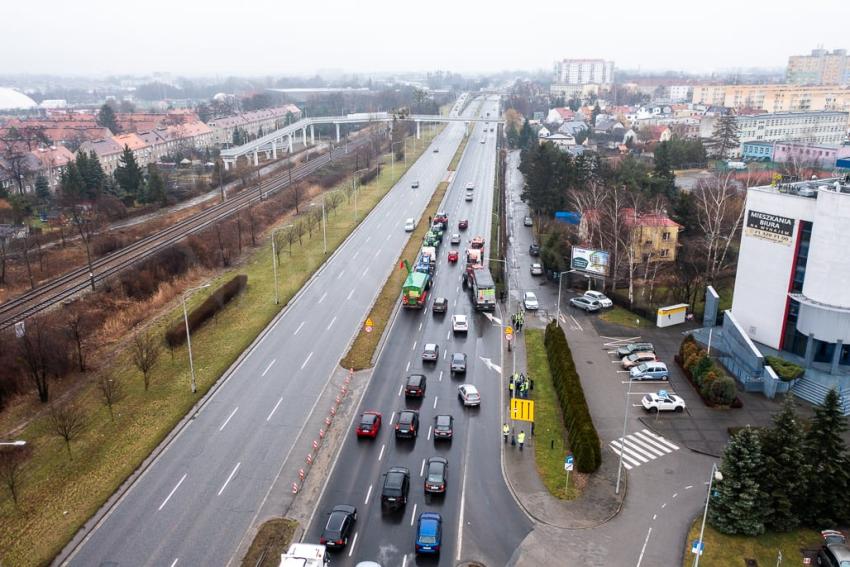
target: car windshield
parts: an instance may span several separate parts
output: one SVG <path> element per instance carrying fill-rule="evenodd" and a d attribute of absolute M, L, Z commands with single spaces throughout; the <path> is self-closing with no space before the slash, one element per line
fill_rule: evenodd
<path fill-rule="evenodd" d="M 413 414 L 408 414 L 402 413 L 399 419 L 399 423 L 402 424 L 409 424 L 412 422 L 413 418 Z"/>
<path fill-rule="evenodd" d="M 361 419 L 361 425 L 371 425 L 375 422 L 376 418 L 376 416 L 371 414 L 364 414 Z"/>
<path fill-rule="evenodd" d="M 437 427 L 446 428 L 450 425 L 452 419 L 448 416 L 438 416 L 436 422 Z"/>
<path fill-rule="evenodd" d="M 442 471 L 442 466 L 436 467 L 432 466 L 431 470 L 429 472 L 428 478 L 428 482 L 435 483 L 442 482 L 443 478 Z"/>
<path fill-rule="evenodd" d="M 638 365 L 637 368 L 640 372 L 644 372 L 648 369 L 648 365 L 646 363 L 642 363 Z"/>
<path fill-rule="evenodd" d="M 419 539 L 421 544 L 435 544 L 436 542 L 436 538 L 435 536 L 431 536 L 421 535 Z"/>
<path fill-rule="evenodd" d="M 464 358 L 462 354 L 454 354 L 453 357 L 453 362 L 457 363 L 465 361 L 464 360 Z"/>

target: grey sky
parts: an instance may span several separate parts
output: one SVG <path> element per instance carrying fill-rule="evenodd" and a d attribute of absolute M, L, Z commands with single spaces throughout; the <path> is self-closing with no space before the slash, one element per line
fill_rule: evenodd
<path fill-rule="evenodd" d="M 849 0 L 772 1 L 718 0 L 708 3 L 656 0 L 578 3 L 565 0 L 476 1 L 436 0 L 413 2 L 381 0 L 296 0 L 146 0 L 140 3 L 117 0 L 3 0 L 3 27 L 0 37 L 0 73 L 38 73 L 83 74 L 168 72 L 192 75 L 304 74 L 330 68 L 349 72 L 427 70 L 443 69 L 461 72 L 551 68 L 554 60 L 565 57 L 600 57 L 614 60 L 618 68 L 664 69 L 694 71 L 749 67 L 783 67 L 789 54 L 808 53 L 813 47 L 850 48 L 846 27 L 850 14 Z"/>

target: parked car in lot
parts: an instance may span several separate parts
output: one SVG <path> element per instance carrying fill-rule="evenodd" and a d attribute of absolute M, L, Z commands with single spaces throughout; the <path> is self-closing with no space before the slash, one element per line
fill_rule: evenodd
<path fill-rule="evenodd" d="M 535 243 L 533 243 L 529 245 L 529 255 L 535 257 L 540 255 L 540 248 L 539 244 Z"/>
<path fill-rule="evenodd" d="M 524 226 L 529 227 L 533 226 L 533 221 L 531 217 L 532 216 L 525 216 L 523 220 L 523 222 Z"/>
<path fill-rule="evenodd" d="M 434 416 L 434 427 L 433 429 L 435 441 L 439 439 L 450 440 L 453 436 L 453 416 L 446 414 Z"/>
<path fill-rule="evenodd" d="M 432 343 L 426 343 L 423 348 L 422 357 L 423 361 L 437 361 L 439 357 L 439 345 Z"/>
<path fill-rule="evenodd" d="M 666 364 L 657 360 L 655 361 L 645 362 L 631 368 L 630 373 L 630 380 L 661 380 L 665 381 L 669 379 L 669 371 Z"/>
<path fill-rule="evenodd" d="M 461 241 L 461 236 L 457 233 L 453 233 L 450 238 L 450 244 L 453 245 L 459 245 Z"/>
<path fill-rule="evenodd" d="M 408 497 L 410 477 L 410 471 L 407 467 L 393 466 L 385 473 L 384 478 L 381 495 L 381 501 L 382 507 L 393 509 L 397 509 L 406 505 Z"/>
<path fill-rule="evenodd" d="M 628 370 L 645 362 L 655 361 L 656 357 L 655 353 L 649 352 L 635 352 L 623 358 L 621 362 L 623 368 Z"/>
<path fill-rule="evenodd" d="M 466 230 L 468 227 L 468 219 L 460 219 L 458 223 L 458 229 L 461 230 Z"/>
<path fill-rule="evenodd" d="M 456 263 L 458 261 L 459 257 L 459 252 L 456 250 L 450 250 L 447 255 L 447 258 L 448 262 L 452 263 Z"/>
<path fill-rule="evenodd" d="M 417 529 L 417 534 L 415 542 L 415 553 L 437 554 L 440 553 L 442 529 L 442 519 L 439 513 L 426 512 L 420 514 Z"/>
<path fill-rule="evenodd" d="M 432 308 L 434 313 L 444 313 L 447 311 L 448 303 L 448 299 L 444 297 L 438 297 L 434 299 Z"/>
<path fill-rule="evenodd" d="M 524 293 L 523 302 L 524 306 L 526 310 L 535 310 L 539 309 L 539 304 L 536 295 L 532 292 L 528 291 Z"/>
<path fill-rule="evenodd" d="M 356 507 L 348 505 L 336 505 L 329 515 L 324 529 L 320 538 L 320 544 L 324 545 L 328 548 L 341 548 L 346 546 L 349 540 L 350 535 L 357 518 L 357 512 Z"/>
<path fill-rule="evenodd" d="M 419 374 L 412 374 L 407 377 L 405 385 L 404 392 L 406 397 L 417 397 L 421 398 L 424 397 L 426 388 L 426 379 L 425 375 Z"/>
<path fill-rule="evenodd" d="M 419 424 L 419 412 L 412 410 L 402 410 L 399 415 L 398 421 L 395 426 L 395 434 L 396 438 L 416 438 L 418 434 Z"/>
<path fill-rule="evenodd" d="M 634 343 L 630 343 L 620 347 L 617 350 L 617 355 L 621 358 L 637 352 L 655 352 L 654 345 L 649 342 L 638 342 Z"/>
<path fill-rule="evenodd" d="M 596 291 L 589 290 L 584 293 L 584 297 L 593 300 L 597 301 L 604 308 L 608 308 L 613 307 L 613 301 L 603 293 Z"/>
<path fill-rule="evenodd" d="M 456 352 L 451 355 L 450 370 L 452 374 L 459 373 L 466 373 L 467 363 L 467 354 L 460 352 Z"/>
<path fill-rule="evenodd" d="M 425 469 L 424 492 L 434 494 L 444 494 L 446 490 L 448 462 L 444 457 L 437 456 L 428 458 Z"/>
<path fill-rule="evenodd" d="M 468 320 L 467 315 L 457 314 L 452 316 L 452 329 L 454 333 L 464 333 L 468 332 Z"/>
<path fill-rule="evenodd" d="M 458 387 L 458 396 L 464 406 L 480 406 L 480 395 L 476 386 L 469 384 L 463 384 Z"/>
<path fill-rule="evenodd" d="M 683 412 L 686 406 L 683 399 L 675 394 L 671 394 L 663 390 L 656 393 L 646 394 L 642 399 L 642 404 L 645 410 L 651 413 L 656 413 L 660 411 L 668 411 Z"/>
<path fill-rule="evenodd" d="M 823 530 L 821 534 L 824 540 L 823 544 L 817 555 L 816 562 L 818 566 L 827 567 L 846 567 L 850 566 L 850 547 L 847 546 L 846 539 L 842 533 L 835 530 Z"/>
<path fill-rule="evenodd" d="M 587 312 L 596 312 L 602 309 L 601 305 L 598 301 L 592 300 L 583 296 L 579 296 L 570 299 L 570 305 L 576 308 L 581 309 Z"/>
<path fill-rule="evenodd" d="M 532 263 L 530 267 L 530 272 L 532 276 L 536 276 L 543 275 L 543 268 L 542 264 L 538 263 Z"/>
<path fill-rule="evenodd" d="M 382 420 L 382 414 L 375 411 L 366 411 L 362 413 L 356 429 L 356 433 L 357 437 L 363 437 L 376 438 L 381 426 Z"/>
<path fill-rule="evenodd" d="M 404 230 L 407 232 L 411 232 L 415 230 L 416 224 L 415 219 L 413 218 L 409 218 L 405 220 Z"/>

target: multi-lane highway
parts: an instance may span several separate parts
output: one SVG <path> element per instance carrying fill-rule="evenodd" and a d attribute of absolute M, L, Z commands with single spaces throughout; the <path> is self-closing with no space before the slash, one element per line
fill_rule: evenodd
<path fill-rule="evenodd" d="M 398 311 L 359 410 L 377 410 L 384 414 L 384 425 L 376 440 L 357 440 L 351 428 L 303 541 L 318 542 L 329 511 L 337 504 L 350 504 L 358 507 L 358 518 L 349 547 L 335 554 L 333 565 L 355 565 L 358 561 L 371 560 L 386 566 L 425 564 L 453 565 L 460 560 L 476 560 L 488 565 L 506 565 L 532 525 L 515 503 L 503 480 L 501 464 L 501 412 L 504 390 L 500 387 L 502 358 L 500 328 L 484 315 L 476 314 L 461 283 L 464 252 L 472 236 L 482 235 L 489 243 L 496 155 L 495 124 L 472 128 L 469 144 L 441 207 L 449 213 L 449 228 L 438 253 L 438 266 L 427 309 Z M 404 466 L 411 470 L 411 485 L 408 504 L 400 513 L 388 513 L 381 510 L 382 475 L 390 466 Z M 441 513 L 443 520 L 442 550 L 439 558 L 414 557 L 414 541 L 418 514 L 428 511 Z M 449 465 L 448 486 L 444 496 L 425 496 L 422 473 L 426 458 L 438 455 L 447 458 Z M 420 411 L 421 430 L 417 440 L 395 440 L 393 426 L 399 411 L 408 408 Z M 426 394 L 422 400 L 406 400 L 401 388 L 407 374 L 420 372 L 427 376 Z M 431 426 L 436 414 L 454 415 L 454 440 L 435 444 Z M 481 392 L 481 408 L 463 408 L 457 396 L 457 386 L 462 383 L 475 384 Z M 469 358 L 466 375 L 451 376 L 448 360 L 453 352 L 465 352 Z M 453 335 L 450 316 L 457 313 L 470 315 L 469 333 Z M 423 363 L 421 356 L 424 343 L 438 343 L 441 355 L 436 363 Z M 448 297 L 449 307 L 446 315 L 435 315 L 430 308 L 434 297 Z M 498 101 L 490 99 L 482 106 L 481 115 L 498 116 Z M 447 262 L 447 251 L 454 248 L 462 253 L 457 265 Z M 474 201 L 466 202 L 463 195 L 468 182 L 474 183 Z M 457 231 L 462 235 L 461 246 L 451 246 L 448 237 Z M 458 219 L 468 218 L 469 229 L 459 232 Z"/>
<path fill-rule="evenodd" d="M 444 178 L 448 164 L 464 134 L 463 124 L 449 125 L 432 143 L 440 152 L 427 151 L 335 253 L 188 423 L 72 552 L 65 563 L 80 566 L 106 565 L 207 566 L 227 564 L 263 501 L 351 339 L 396 260 L 407 237 L 403 230 L 404 218 L 420 216 L 438 183 Z M 483 225 L 490 206 L 480 198 L 470 210 L 481 210 L 472 227 Z M 493 379 L 493 392 L 486 391 L 487 399 L 497 394 L 496 375 L 488 376 L 474 367 L 469 379 Z M 492 444 L 476 426 L 469 434 L 473 443 Z M 475 325 L 467 343 L 476 344 L 477 333 L 488 332 Z M 468 505 L 467 518 L 487 513 Z M 493 437 L 497 432 L 496 417 L 486 426 Z M 469 488 L 485 500 L 483 484 Z M 484 407 L 479 415 L 486 416 L 498 406 Z M 411 180 L 420 180 L 420 189 L 411 190 Z M 474 113 L 479 105 L 473 101 L 466 113 Z M 491 141 L 474 150 L 493 149 Z M 389 378 L 376 376 L 377 387 Z M 498 349 L 486 351 L 497 358 Z M 475 473 L 473 461 L 468 466 Z"/>

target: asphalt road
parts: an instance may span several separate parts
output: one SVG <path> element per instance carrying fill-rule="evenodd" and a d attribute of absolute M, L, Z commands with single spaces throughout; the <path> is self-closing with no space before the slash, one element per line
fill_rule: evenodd
<path fill-rule="evenodd" d="M 485 237 L 489 244 L 496 148 L 495 134 L 479 125 L 473 129 L 467 150 L 446 196 L 445 209 L 449 214 L 449 229 L 438 252 L 439 262 L 427 310 L 399 310 L 359 410 L 377 410 L 384 414 L 384 424 L 376 440 L 357 440 L 352 429 L 342 448 L 332 474 L 303 540 L 318 543 L 328 512 L 337 504 L 347 503 L 359 508 L 355 534 L 347 548 L 335 554 L 333 565 L 352 565 L 370 559 L 386 566 L 429 565 L 453 565 L 460 560 L 476 560 L 491 566 L 505 565 L 531 528 L 531 523 L 515 504 L 501 474 L 500 406 L 504 389 L 500 387 L 501 346 L 500 329 L 482 314 L 476 314 L 461 284 L 462 264 L 447 263 L 448 237 L 456 231 L 459 218 L 469 218 L 469 229 L 462 233 L 461 256 L 468 240 L 477 234 Z M 405 466 L 411 470 L 411 487 L 407 506 L 401 513 L 382 513 L 380 502 L 382 475 L 390 466 Z M 443 520 L 443 540 L 440 558 L 414 556 L 414 542 L 418 515 L 426 510 L 441 513 Z M 437 455 L 446 457 L 449 465 L 447 494 L 437 497 L 424 494 L 422 472 L 426 458 Z M 398 411 L 407 408 L 420 411 L 421 433 L 415 441 L 394 439 L 393 427 Z M 448 413 L 454 416 L 454 440 L 436 444 L 429 430 L 435 415 Z M 424 400 L 405 400 L 400 388 L 409 373 L 423 373 L 428 377 Z M 463 408 L 457 397 L 457 386 L 463 382 L 477 385 L 483 401 L 480 408 Z M 448 360 L 453 352 L 465 352 L 469 358 L 466 376 L 451 377 Z M 468 335 L 452 335 L 450 320 L 455 312 L 472 316 Z M 436 364 L 421 362 L 422 345 L 429 342 L 440 344 L 440 359 Z M 441 296 L 449 299 L 449 311 L 444 315 L 434 315 L 430 308 L 433 298 Z M 465 184 L 475 183 L 473 203 L 464 202 Z M 498 115 L 497 102 L 488 100 L 482 111 Z"/>
<path fill-rule="evenodd" d="M 74 551 L 67 564 L 83 566 L 209 566 L 227 564 L 282 465 L 286 461 L 302 427 L 403 247 L 403 219 L 420 215 L 444 174 L 464 131 L 463 125 L 449 125 L 432 144 L 440 146 L 440 153 L 426 152 L 289 306 L 260 343 L 246 357 L 180 433 Z M 411 180 L 420 180 L 421 189 L 411 191 Z M 467 112 L 473 112 L 477 105 L 473 102 Z"/>

